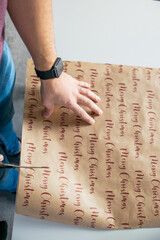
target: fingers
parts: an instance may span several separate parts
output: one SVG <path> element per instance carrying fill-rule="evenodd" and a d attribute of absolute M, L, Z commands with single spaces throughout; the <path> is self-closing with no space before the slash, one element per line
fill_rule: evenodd
<path fill-rule="evenodd" d="M 2 154 L 0 154 L 0 162 L 4 160 L 4 158 Z"/>
<path fill-rule="evenodd" d="M 44 119 L 45 118 L 49 118 L 53 112 L 54 110 L 54 106 L 53 104 L 51 108 L 45 107 L 44 106 L 43 114 Z"/>
<path fill-rule="evenodd" d="M 86 82 L 78 81 L 78 85 L 81 87 L 83 87 L 90 88 L 91 86 L 92 85 Z"/>
<path fill-rule="evenodd" d="M 77 103 L 83 104 L 83 105 L 88 107 L 94 112 L 99 115 L 101 115 L 103 113 L 101 109 L 90 99 L 83 95 L 80 95 L 78 99 Z"/>
<path fill-rule="evenodd" d="M 93 118 L 82 108 L 76 103 L 75 104 L 70 106 L 71 111 L 72 110 L 85 121 L 89 123 L 90 124 L 94 124 L 95 122 Z"/>
<path fill-rule="evenodd" d="M 100 97 L 98 96 L 90 90 L 85 88 L 80 87 L 79 89 L 79 93 L 83 94 L 84 95 L 85 95 L 90 98 L 94 101 L 96 102 L 100 101 Z"/>

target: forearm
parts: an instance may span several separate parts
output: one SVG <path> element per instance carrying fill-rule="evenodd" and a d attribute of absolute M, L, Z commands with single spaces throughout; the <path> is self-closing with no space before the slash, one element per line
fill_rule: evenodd
<path fill-rule="evenodd" d="M 52 0 L 8 0 L 8 12 L 16 28 L 25 44 L 29 51 L 33 59 L 36 68 L 43 71 L 47 70 L 51 68 L 57 56 L 56 51 L 54 37 L 53 23 L 52 8 Z"/>
<path fill-rule="evenodd" d="M 35 65 L 37 69 L 42 71 L 49 70 L 52 66 L 57 57 L 56 52 L 54 38 L 53 24 L 52 7 L 52 0 L 8 0 L 8 11 L 13 22 L 19 33 L 21 37 L 28 49 L 33 59 Z M 100 115 L 102 114 L 101 109 L 95 104 L 100 100 L 90 89 L 86 89 L 90 87 L 86 82 L 79 81 L 74 78 L 63 71 L 58 80 L 51 79 L 47 81 L 41 81 L 41 101 L 45 108 L 44 109 L 43 116 L 47 118 L 50 117 L 54 110 L 54 104 L 59 104 L 73 110 L 76 114 L 89 123 L 93 125 L 94 120 L 79 104 L 89 107 L 91 110 Z"/>

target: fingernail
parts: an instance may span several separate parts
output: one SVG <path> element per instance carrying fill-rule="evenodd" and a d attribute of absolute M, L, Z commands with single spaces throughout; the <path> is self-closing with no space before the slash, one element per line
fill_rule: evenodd
<path fill-rule="evenodd" d="M 3 155 L 0 155 L 0 161 L 3 161 L 4 158 Z"/>
<path fill-rule="evenodd" d="M 92 124 L 96 123 L 95 122 L 95 120 L 93 119 L 89 122 Z"/>
<path fill-rule="evenodd" d="M 102 109 L 101 111 L 100 109 L 99 114 L 102 115 L 103 113 Z"/>
<path fill-rule="evenodd" d="M 96 98 L 99 102 L 100 99 L 101 98 L 97 96 Z"/>

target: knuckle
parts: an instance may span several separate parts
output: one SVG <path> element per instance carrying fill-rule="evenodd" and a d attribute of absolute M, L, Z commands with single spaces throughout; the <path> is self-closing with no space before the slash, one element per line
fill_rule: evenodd
<path fill-rule="evenodd" d="M 91 93 L 92 92 L 88 89 L 85 90 L 87 95 L 90 95 Z"/>
<path fill-rule="evenodd" d="M 93 92 L 91 90 L 91 94 L 94 99 L 97 98 L 97 95 Z"/>
<path fill-rule="evenodd" d="M 42 98 L 41 102 L 43 106 L 47 107 L 48 103 L 48 101 L 46 101 L 46 100 Z"/>
<path fill-rule="evenodd" d="M 80 116 L 80 117 L 84 119 L 85 115 L 85 113 L 82 108 L 78 108 L 78 106 L 75 110 L 76 114 Z"/>
<path fill-rule="evenodd" d="M 87 102 L 89 107 L 92 108 L 94 108 L 94 103 L 90 100 L 88 98 L 88 102 Z"/>
<path fill-rule="evenodd" d="M 85 113 L 83 112 L 79 112 L 80 117 L 83 119 L 85 119 Z"/>
<path fill-rule="evenodd" d="M 95 100 L 98 100 L 100 98 L 94 93 L 93 92 L 93 96 Z"/>
<path fill-rule="evenodd" d="M 83 92 L 83 88 L 81 87 L 82 86 L 78 87 L 79 92 L 82 93 Z"/>
<path fill-rule="evenodd" d="M 48 109 L 50 109 L 52 106 L 50 102 L 46 100 L 42 99 L 44 100 L 41 100 L 42 105 Z"/>
<path fill-rule="evenodd" d="M 93 92 L 91 90 L 91 93 L 94 98 L 98 96 Z"/>
<path fill-rule="evenodd" d="M 77 98 L 79 94 L 79 89 L 76 89 L 74 92 L 74 96 Z"/>
<path fill-rule="evenodd" d="M 80 80 L 77 80 L 77 83 L 80 87 L 81 85 L 82 84 Z"/>

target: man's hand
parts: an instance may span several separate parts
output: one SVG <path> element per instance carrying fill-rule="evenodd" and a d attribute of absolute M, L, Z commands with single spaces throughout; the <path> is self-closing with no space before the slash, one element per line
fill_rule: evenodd
<path fill-rule="evenodd" d="M 43 116 L 46 118 L 50 117 L 50 116 L 54 110 L 54 104 L 59 104 L 64 106 L 72 110 L 84 120 L 90 124 L 94 124 L 94 119 L 78 104 L 81 104 L 88 107 L 97 114 L 100 115 L 103 113 L 101 109 L 97 106 L 95 102 L 99 102 L 100 98 L 89 89 L 90 88 L 90 84 L 75 79 L 71 76 L 64 72 L 63 71 L 59 78 L 52 79 L 46 80 L 41 80 L 41 96 L 42 104 L 43 104 L 45 108 L 44 109 Z"/>

